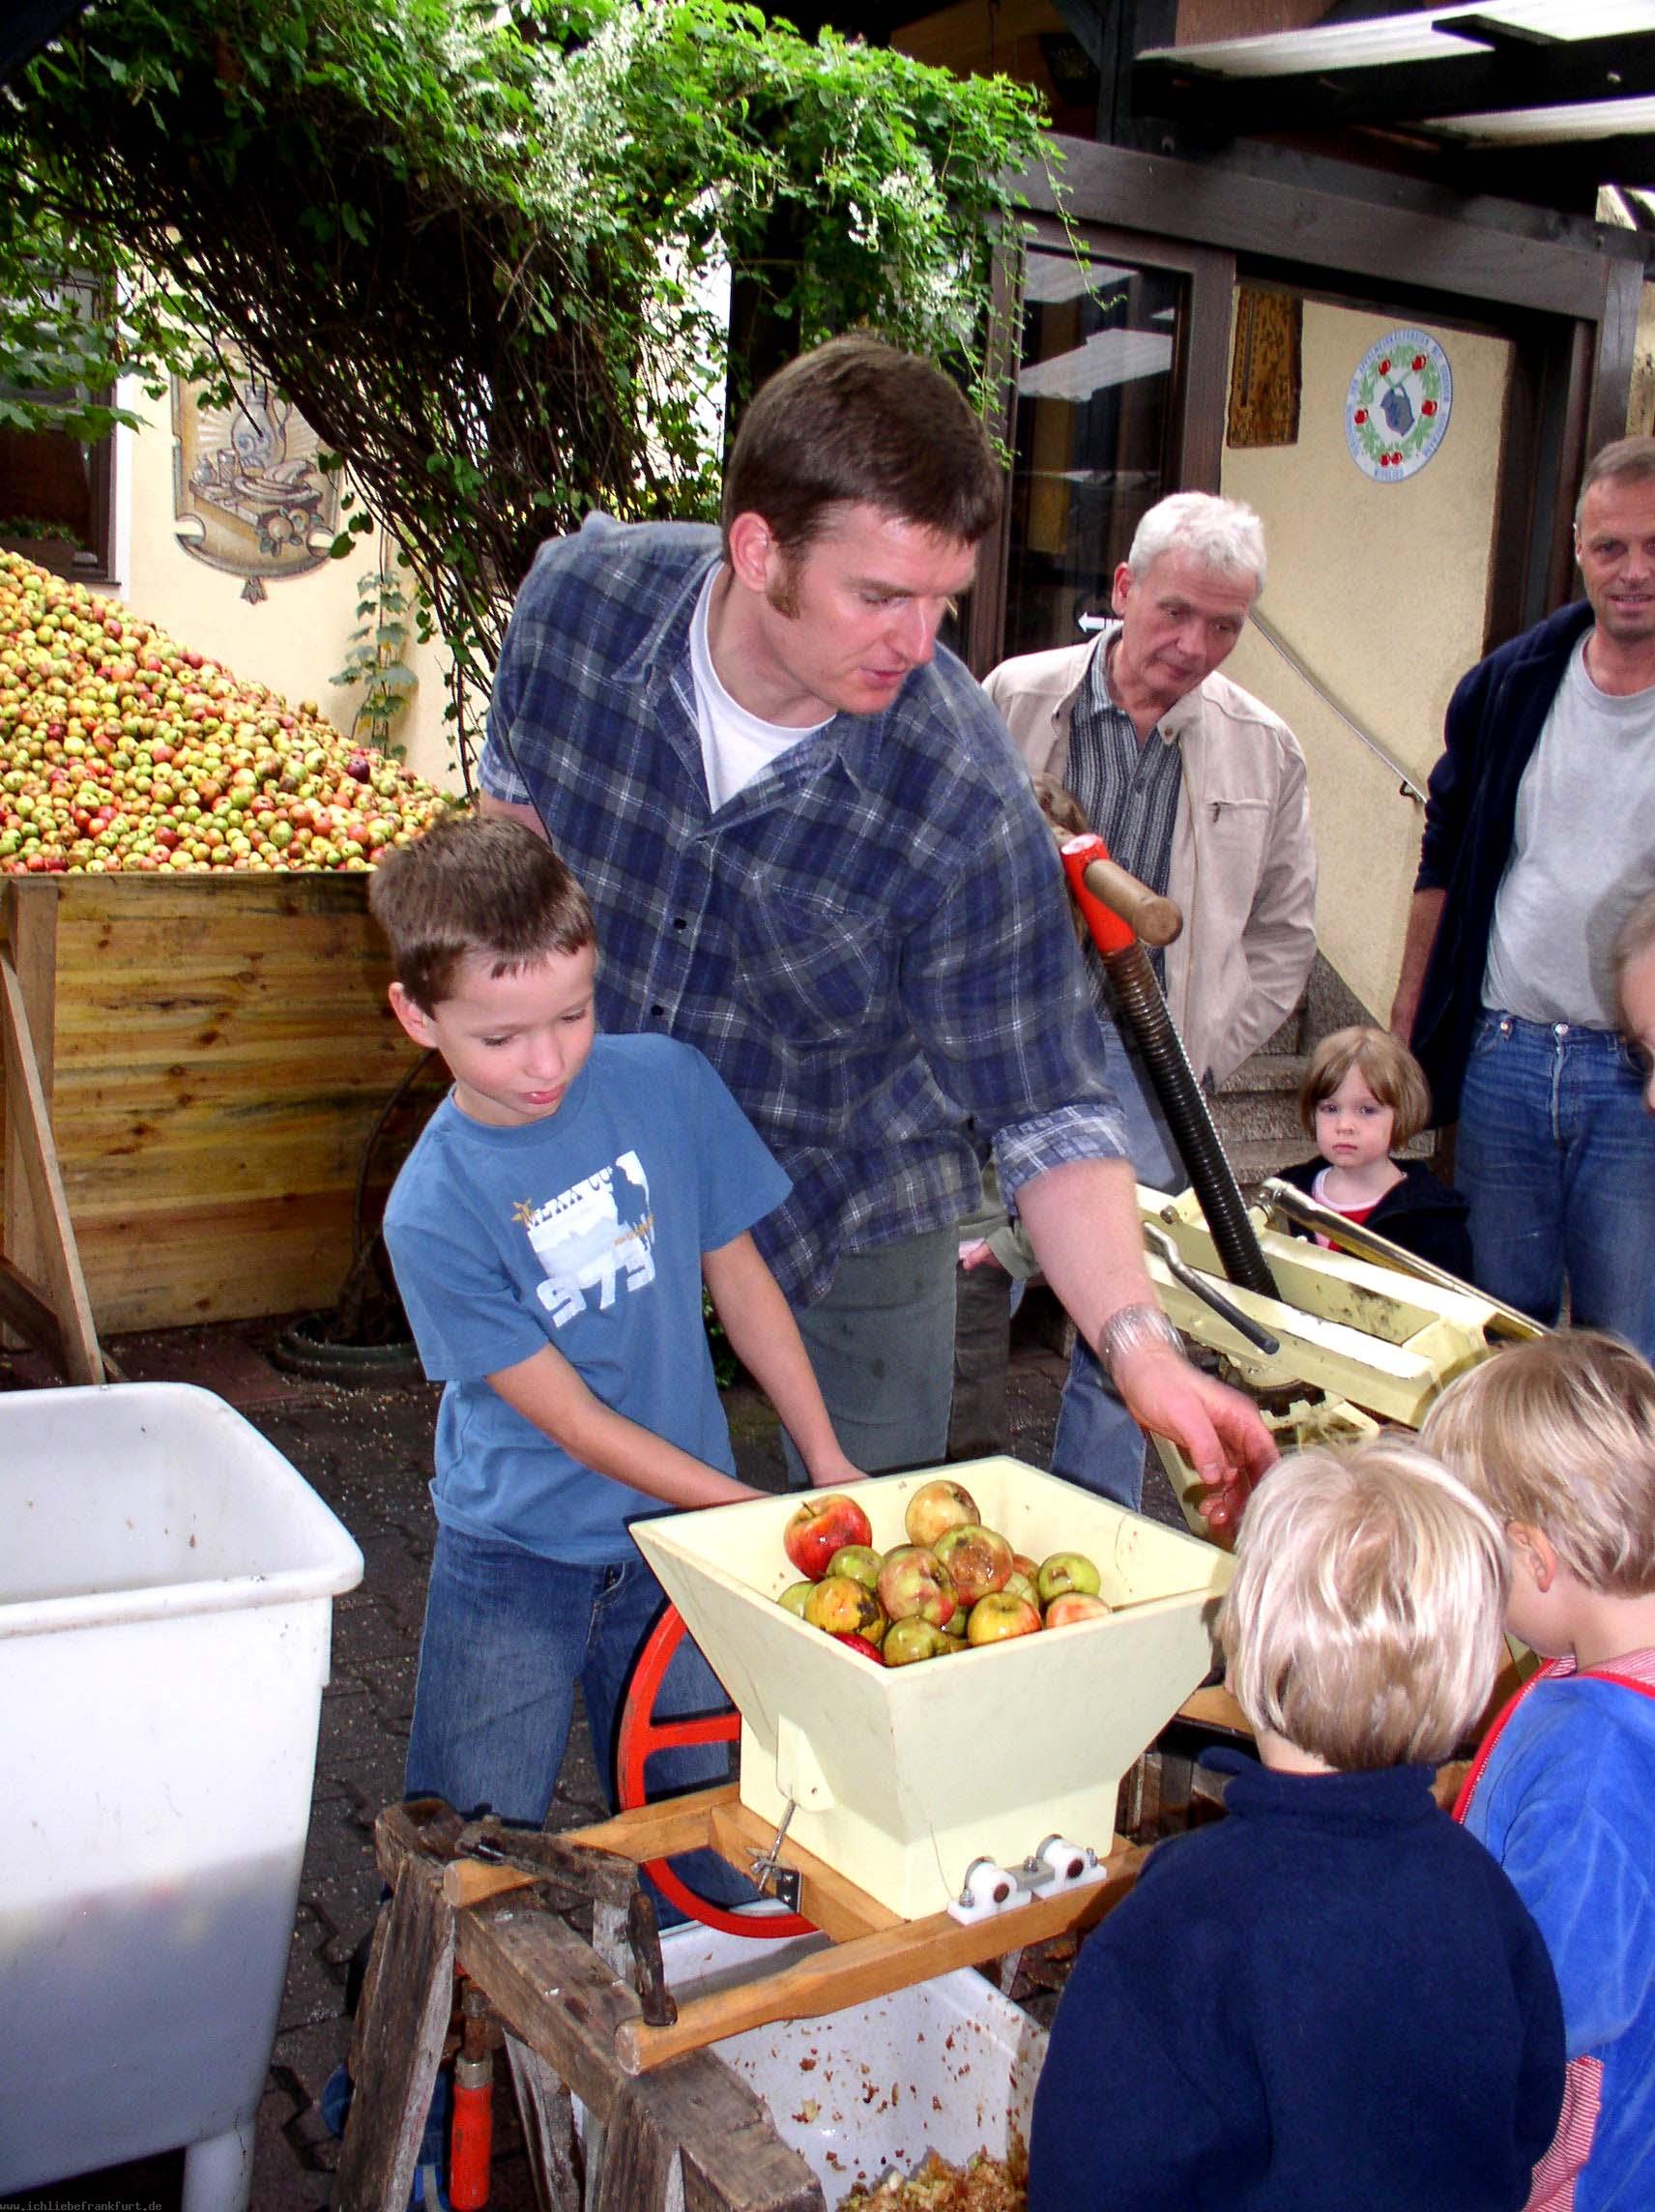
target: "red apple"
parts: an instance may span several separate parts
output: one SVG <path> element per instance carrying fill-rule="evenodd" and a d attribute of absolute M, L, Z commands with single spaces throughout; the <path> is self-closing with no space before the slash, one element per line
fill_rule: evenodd
<path fill-rule="evenodd" d="M 898 1546 L 887 1555 L 877 1585 L 880 1604 L 891 1621 L 916 1617 L 939 1627 L 948 1624 L 957 1610 L 957 1598 L 951 1582 L 933 1553 L 920 1545 Z"/>
<path fill-rule="evenodd" d="M 813 1626 L 834 1635 L 857 1633 L 876 1644 L 883 1637 L 887 1623 L 876 1597 L 859 1583 L 844 1576 L 830 1576 L 815 1584 L 805 1600 L 803 1618 Z"/>
<path fill-rule="evenodd" d="M 912 1544 L 935 1549 L 936 1542 L 947 1529 L 966 1524 L 977 1524 L 979 1517 L 975 1501 L 962 1485 L 948 1478 L 937 1478 L 921 1486 L 909 1500 L 905 1513 L 905 1530 Z"/>
<path fill-rule="evenodd" d="M 879 1666 L 885 1664 L 879 1649 L 863 1636 L 853 1632 L 835 1635 L 834 1640 Z"/>
<path fill-rule="evenodd" d="M 864 1511 L 855 1500 L 840 1493 L 809 1494 L 804 1497 L 784 1529 L 783 1544 L 788 1557 L 800 1575 L 817 1582 L 827 1574 L 833 1553 L 848 1545 L 867 1545 L 871 1539 L 871 1527 Z"/>
<path fill-rule="evenodd" d="M 988 1592 L 973 1606 L 968 1622 L 968 1642 L 975 1646 L 1022 1636 L 1039 1631 L 1042 1624 L 1038 1610 L 1026 1600 L 1001 1590 Z"/>
<path fill-rule="evenodd" d="M 1098 1595 L 1071 1590 L 1055 1598 L 1046 1609 L 1044 1619 L 1045 1626 L 1050 1629 L 1085 1620 L 1107 1617 L 1112 1610 Z"/>
<path fill-rule="evenodd" d="M 1012 1548 L 1003 1536 L 975 1523 L 964 1523 L 944 1532 L 932 1549 L 952 1583 L 961 1605 L 972 1607 L 987 1593 L 1001 1591 L 1012 1571 Z"/>

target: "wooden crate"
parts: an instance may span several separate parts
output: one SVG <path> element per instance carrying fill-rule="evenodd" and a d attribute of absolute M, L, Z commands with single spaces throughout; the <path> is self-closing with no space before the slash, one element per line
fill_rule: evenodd
<path fill-rule="evenodd" d="M 366 908 L 364 875 L 9 878 L 0 915 L 28 1007 L 70 1217 L 101 1334 L 332 1306 L 351 1262 L 354 1200 L 365 1146 L 385 1103 L 417 1056 L 387 1005 L 388 960 Z M 24 1190 L 15 1116 L 9 1114 L 0 1189 L 6 1256 L 27 1274 L 44 1279 L 42 1232 Z"/>

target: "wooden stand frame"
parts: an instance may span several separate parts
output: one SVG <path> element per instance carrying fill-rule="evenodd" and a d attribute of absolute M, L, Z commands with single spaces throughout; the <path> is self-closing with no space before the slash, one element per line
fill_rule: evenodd
<path fill-rule="evenodd" d="M 450 2011 L 454 1966 L 468 1974 L 504 2026 L 539 2199 L 546 2212 L 658 2212 L 674 2167 L 681 2167 L 685 2212 L 825 2212 L 821 2189 L 805 2163 L 777 2138 L 763 2102 L 708 2048 L 724 2037 L 771 2021 L 827 2014 L 1095 1923 L 1130 1889 L 1144 1851 L 1122 1843 L 1108 1857 L 1106 1880 L 964 1925 L 945 1913 L 903 1922 L 809 1853 L 784 1845 L 779 1861 L 800 1874 L 802 1909 L 833 1941 L 771 1976 L 687 2002 L 670 2025 L 648 2025 L 615 1945 L 613 1906 L 596 1906 L 594 1948 L 573 1934 L 536 1887 L 549 1877 L 456 1853 L 460 1824 L 447 1806 L 423 1800 L 385 1810 L 375 1826 L 379 1865 L 394 1894 L 378 1929 L 351 2060 L 356 2088 L 334 2200 L 339 2212 L 402 2212 Z M 558 1846 L 635 1864 L 710 1845 L 739 1868 L 773 1839 L 727 1785 L 559 1837 Z M 586 2107 L 584 2192 L 575 2179 L 569 2095 Z"/>
<path fill-rule="evenodd" d="M 57 888 L 55 881 L 8 881 L 0 904 L 0 1064 L 3 1068 L 4 1213 L 0 1220 L 0 1319 L 17 1337 L 55 1357 L 70 1383 L 98 1383 L 120 1376 L 102 1351 L 68 1208 L 51 1129 L 50 1069 Z"/>

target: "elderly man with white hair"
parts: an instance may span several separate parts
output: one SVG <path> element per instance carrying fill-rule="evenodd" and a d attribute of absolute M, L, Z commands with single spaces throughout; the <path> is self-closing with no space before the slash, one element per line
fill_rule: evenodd
<path fill-rule="evenodd" d="M 1089 641 L 1002 662 L 985 684 L 1030 768 L 1066 785 L 1117 861 L 1180 906 L 1183 934 L 1156 959 L 1173 1017 L 1198 1080 L 1216 1086 L 1265 1041 L 1297 1003 L 1314 958 L 1316 868 L 1303 757 L 1291 729 L 1264 705 L 1218 672 L 1239 636 L 1266 574 L 1263 524 L 1248 506 L 1207 494 L 1185 491 L 1163 500 L 1144 516 L 1112 584 L 1113 621 Z M 1136 1507 L 1142 1496 L 1143 1442 L 1084 1343 L 1077 1343 L 1053 1450 L 1053 1471 Z M 1139 1181 L 1159 1188 L 1181 1189 L 1186 1179 L 1143 1065 L 1127 1042 L 1111 1069 L 1124 1100 Z M 1108 1008 L 1107 979 L 1094 968 L 1099 1005 Z"/>

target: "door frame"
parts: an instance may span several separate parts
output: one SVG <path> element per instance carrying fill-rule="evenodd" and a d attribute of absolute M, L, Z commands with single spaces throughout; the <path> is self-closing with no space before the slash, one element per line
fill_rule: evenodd
<path fill-rule="evenodd" d="M 1406 313 L 1484 328 L 1512 341 L 1514 365 L 1500 451 L 1484 649 L 1513 635 L 1563 602 L 1576 587 L 1570 523 L 1587 455 L 1624 432 L 1643 273 L 1642 247 L 1633 236 L 1583 223 L 1544 227 L 1516 203 L 1467 199 L 1459 213 L 1409 181 L 1350 168 L 1349 192 L 1079 139 L 1053 137 L 1056 164 L 1038 160 L 1020 179 L 1033 229 L 1044 243 L 1070 230 L 1104 251 L 1186 275 L 1190 308 L 1180 335 L 1173 413 L 1178 479 L 1184 488 L 1219 489 L 1227 401 L 1231 299 L 1237 275 L 1295 284 L 1321 298 L 1370 306 L 1380 300 Z M 969 644 L 972 667 L 983 673 L 1000 655 L 1009 542 L 1003 526 L 973 593 Z M 1002 393 L 1002 436 L 1012 422 L 1021 301 L 1015 276 L 1002 282 L 1009 319 L 992 342 Z"/>

